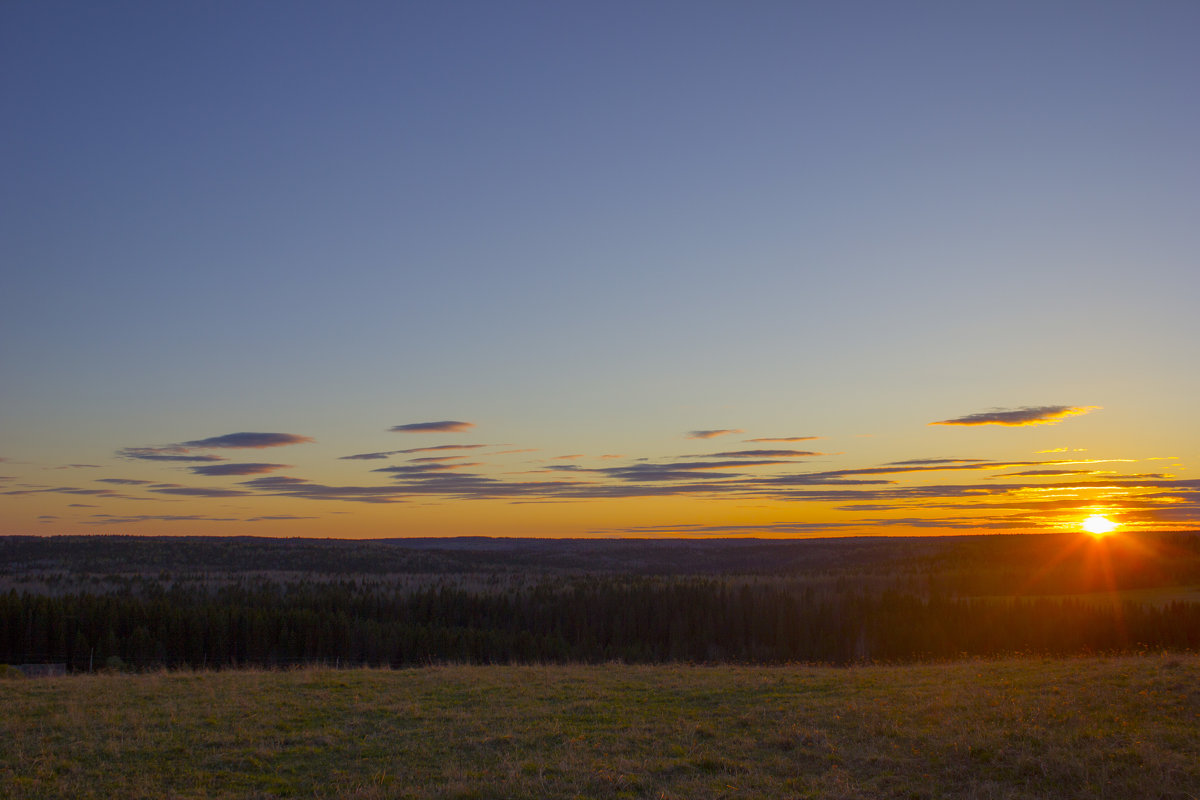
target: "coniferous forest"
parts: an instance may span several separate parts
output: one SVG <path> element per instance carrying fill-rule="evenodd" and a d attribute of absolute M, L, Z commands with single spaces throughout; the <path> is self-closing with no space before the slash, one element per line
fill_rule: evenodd
<path fill-rule="evenodd" d="M 408 540 L 374 541 L 95 537 L 0 537 L 0 663 L 62 662 L 71 671 L 110 669 L 281 667 L 303 664 L 403 666 L 437 663 L 689 662 L 693 663 L 896 662 L 1023 653 L 1055 655 L 1200 648 L 1200 533 L 1177 533 L 1098 538 L 1075 535 L 783 541 Z"/>

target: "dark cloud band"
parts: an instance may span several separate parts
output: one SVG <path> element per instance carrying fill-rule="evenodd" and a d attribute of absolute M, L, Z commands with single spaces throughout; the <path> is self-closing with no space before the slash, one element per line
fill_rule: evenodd
<path fill-rule="evenodd" d="M 462 432 L 474 427 L 474 423 L 461 421 L 445 420 L 433 422 L 413 423 L 393 426 L 389 431 L 405 433 Z"/>
<path fill-rule="evenodd" d="M 208 476 L 241 476 L 263 474 L 279 469 L 287 468 L 291 465 L 267 463 L 228 463 L 189 467 L 194 474 Z"/>
<path fill-rule="evenodd" d="M 709 439 L 724 435 L 741 433 L 745 432 L 741 429 L 712 429 L 710 430 L 696 430 L 690 431 L 685 434 L 686 438 L 695 439 Z"/>
<path fill-rule="evenodd" d="M 188 441 L 181 443 L 180 447 L 201 449 L 218 448 L 241 448 L 258 449 L 314 442 L 312 437 L 286 433 L 238 432 L 204 439 Z"/>
<path fill-rule="evenodd" d="M 1097 406 L 1058 406 L 1025 407 L 1010 410 L 998 409 L 968 415 L 961 417 L 929 423 L 931 425 L 947 425 L 970 426 L 986 425 L 1023 426 L 1047 424 L 1056 424 L 1066 417 L 1085 414 L 1101 407 Z"/>

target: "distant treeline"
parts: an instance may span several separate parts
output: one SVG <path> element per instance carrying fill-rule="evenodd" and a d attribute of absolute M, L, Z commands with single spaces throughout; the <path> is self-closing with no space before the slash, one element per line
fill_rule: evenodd
<path fill-rule="evenodd" d="M 197 579 L 243 575 L 339 578 L 406 575 L 488 575 L 553 576 L 582 574 L 684 576 L 752 575 L 893 584 L 904 589 L 927 585 L 957 595 L 1077 593 L 1115 587 L 1128 589 L 1200 583 L 1200 532 L 1124 534 L 1099 540 L 1080 534 L 1002 535 L 943 537 L 867 537 L 797 540 L 727 539 L 491 539 L 480 537 L 375 540 L 283 539 L 244 537 L 81 536 L 0 536 L 0 590 L 43 583 L 51 592 L 87 581 L 115 586 L 128 577 L 168 574 L 174 578 Z M 63 578 L 50 587 L 47 578 Z"/>
<path fill-rule="evenodd" d="M 1056 655 L 1141 649 L 1200 649 L 1200 603 L 1177 602 L 1155 606 L 1118 601 L 1110 603 L 1063 599 L 988 599 L 960 597 L 936 591 L 922 595 L 897 591 L 822 593 L 803 585 L 688 577 L 585 576 L 548 580 L 530 586 L 483 592 L 443 585 L 402 591 L 381 583 L 354 580 L 166 587 L 148 581 L 139 592 L 40 594 L 12 591 L 0 595 L 0 662 L 62 661 L 72 670 L 110 668 L 282 666 L 304 663 L 405 666 L 442 662 L 499 663 L 522 662 L 806 662 L 905 661 L 1024 652 Z"/>

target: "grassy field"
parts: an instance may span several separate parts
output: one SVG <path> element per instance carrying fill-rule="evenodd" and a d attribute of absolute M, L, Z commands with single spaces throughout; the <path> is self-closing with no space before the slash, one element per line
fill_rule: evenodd
<path fill-rule="evenodd" d="M 313 797 L 382 798 L 1200 798 L 1200 655 L 1151 655 L 1061 660 L 1019 659 L 892 667 L 692 667 L 688 666 L 436 667 L 402 671 L 342 670 L 104 675 L 0 681 L 0 798 L 118 798 Z"/>

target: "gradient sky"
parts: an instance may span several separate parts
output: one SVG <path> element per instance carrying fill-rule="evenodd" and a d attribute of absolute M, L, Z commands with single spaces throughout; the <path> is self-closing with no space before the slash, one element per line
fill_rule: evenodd
<path fill-rule="evenodd" d="M 464 535 L 588 536 L 908 534 L 1056 530 L 1103 512 L 1130 528 L 1200 527 L 1200 147 L 1200 4 L 1193 2 L 292 2 L 9 2 L 0 4 L 1 191 L 0 196 L 0 533 L 116 533 L 366 537 Z"/>

